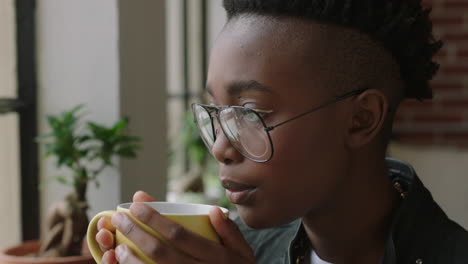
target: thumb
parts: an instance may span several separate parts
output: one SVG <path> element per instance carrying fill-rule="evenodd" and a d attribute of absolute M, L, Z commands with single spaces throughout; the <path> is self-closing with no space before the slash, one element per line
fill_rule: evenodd
<path fill-rule="evenodd" d="M 220 208 L 216 207 L 210 211 L 210 220 L 214 228 L 217 233 L 221 238 L 224 246 L 236 252 L 246 258 L 250 259 L 254 256 L 253 252 L 251 248 L 244 238 L 237 225 L 237 224 L 230 219 L 224 214 Z"/>
<path fill-rule="evenodd" d="M 143 191 L 137 191 L 133 196 L 133 202 L 151 202 L 156 201 L 156 200 L 145 192 Z"/>

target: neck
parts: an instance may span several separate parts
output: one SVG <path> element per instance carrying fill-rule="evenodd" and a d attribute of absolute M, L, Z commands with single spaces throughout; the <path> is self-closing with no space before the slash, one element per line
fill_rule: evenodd
<path fill-rule="evenodd" d="M 387 175 L 387 171 L 384 160 L 376 160 L 375 156 L 363 159 L 364 163 L 354 162 L 350 164 L 359 164 L 359 166 L 350 166 L 346 184 L 343 184 L 344 188 L 339 194 L 335 195 L 326 208 L 320 211 L 307 214 L 302 220 L 307 234 L 315 251 L 323 260 L 333 263 L 379 263 L 383 255 L 390 228 L 392 212 L 399 199 L 397 193 L 394 189 L 390 180 Z"/>

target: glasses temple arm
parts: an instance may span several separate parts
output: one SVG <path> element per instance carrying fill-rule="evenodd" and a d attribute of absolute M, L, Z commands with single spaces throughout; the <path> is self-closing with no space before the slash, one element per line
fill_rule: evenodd
<path fill-rule="evenodd" d="M 363 89 L 355 90 L 344 94 L 335 98 L 335 99 L 323 104 L 308 111 L 304 113 L 298 115 L 292 118 L 279 123 L 275 125 L 266 127 L 265 131 L 269 132 L 282 125 L 289 122 L 300 118 L 306 115 L 321 109 L 325 107 L 347 98 L 353 96 L 360 94 L 369 89 L 370 88 L 365 88 Z"/>

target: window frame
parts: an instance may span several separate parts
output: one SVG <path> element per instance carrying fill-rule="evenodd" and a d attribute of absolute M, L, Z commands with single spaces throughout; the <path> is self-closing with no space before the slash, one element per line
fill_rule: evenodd
<path fill-rule="evenodd" d="M 36 32 L 35 28 L 36 10 L 36 0 L 15 0 L 16 26 L 17 66 L 17 81 L 18 96 L 17 101 L 21 107 L 14 109 L 19 115 L 20 147 L 21 198 L 21 217 L 22 223 L 21 228 L 23 241 L 39 239 L 40 221 L 39 213 L 40 207 L 38 184 L 39 182 L 38 147 L 34 140 L 37 136 L 37 89 L 36 66 Z"/>

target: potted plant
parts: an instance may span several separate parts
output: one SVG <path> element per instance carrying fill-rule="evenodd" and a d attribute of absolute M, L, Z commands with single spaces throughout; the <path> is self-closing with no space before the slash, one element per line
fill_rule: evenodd
<path fill-rule="evenodd" d="M 105 168 L 114 166 L 115 157 L 128 158 L 134 158 L 140 142 L 139 138 L 128 134 L 128 119 L 122 119 L 108 127 L 92 122 L 87 122 L 83 127 L 82 117 L 79 112 L 83 108 L 81 105 L 55 116 L 48 116 L 47 120 L 51 130 L 49 134 L 37 138 L 38 142 L 44 145 L 45 157 L 55 157 L 57 168 L 66 167 L 70 173 L 66 176 L 49 177 L 73 189 L 63 200 L 56 203 L 49 208 L 46 216 L 45 227 L 46 231 L 40 242 L 27 242 L 19 246 L 5 250 L 0 255 L 0 263 L 95 263 L 90 256 L 82 256 L 82 247 L 88 224 L 87 211 L 89 207 L 86 196 L 88 185 L 93 182 L 99 187 L 98 177 Z"/>

